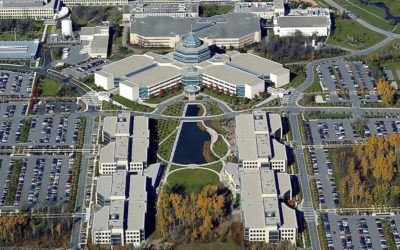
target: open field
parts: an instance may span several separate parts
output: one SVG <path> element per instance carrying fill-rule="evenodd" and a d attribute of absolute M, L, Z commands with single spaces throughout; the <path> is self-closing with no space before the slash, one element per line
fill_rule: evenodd
<path fill-rule="evenodd" d="M 350 19 L 344 19 L 336 18 L 334 24 L 334 29 L 332 33 L 327 40 L 327 44 L 335 45 L 351 49 L 362 49 L 367 48 L 379 42 L 384 39 L 383 35 L 375 32 L 366 28 L 355 21 Z"/>
<path fill-rule="evenodd" d="M 393 25 L 387 20 L 385 20 L 385 14 L 384 10 L 378 7 L 371 5 L 365 4 L 361 4 L 361 0 L 335 0 L 338 4 L 350 11 L 357 16 L 361 17 L 362 19 L 371 24 L 385 30 L 390 31 L 395 29 L 396 32 L 400 32 L 400 24 Z"/>

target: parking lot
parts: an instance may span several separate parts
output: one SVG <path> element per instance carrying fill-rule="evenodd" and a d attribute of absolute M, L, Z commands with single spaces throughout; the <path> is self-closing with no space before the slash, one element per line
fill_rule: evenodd
<path fill-rule="evenodd" d="M 10 96 L 8 95 L 19 96 L 30 96 L 30 95 L 32 91 L 33 77 L 33 73 L 28 74 L 1 70 L 0 73 L 0 95 L 5 95 Z"/>
<path fill-rule="evenodd" d="M 30 122 L 29 131 L 29 135 L 27 141 L 27 145 L 44 145 L 73 145 L 77 142 L 78 132 L 80 125 L 79 114 L 76 113 L 77 105 L 72 102 L 59 102 L 55 103 L 44 103 L 36 105 L 33 109 L 34 115 L 29 117 L 25 116 L 27 108 L 27 104 L 23 103 L 8 104 L 0 104 L 0 117 L 4 118 L 0 122 L 0 145 L 13 146 L 20 142 L 20 138 L 25 122 Z"/>
<path fill-rule="evenodd" d="M 378 102 L 379 98 L 376 94 L 376 84 L 374 79 L 372 78 L 370 70 L 365 62 L 357 61 L 351 62 L 340 60 L 332 60 L 332 61 L 320 64 L 316 66 L 316 72 L 319 78 L 322 90 L 326 91 L 329 93 L 324 97 L 327 102 L 341 103 L 339 102 L 351 102 L 353 106 L 359 106 L 359 103 Z"/>
<path fill-rule="evenodd" d="M 102 67 L 108 63 L 108 61 L 104 59 L 93 59 L 89 58 L 81 62 L 69 67 L 64 70 L 67 75 L 71 75 L 76 78 L 79 78 L 83 76 L 87 76 L 101 69 L 101 67 Z"/>
<path fill-rule="evenodd" d="M 388 217 L 366 216 L 338 216 L 334 214 L 324 214 L 323 219 L 324 227 L 329 249 L 388 249 L 388 243 L 386 240 L 382 224 L 384 220 L 388 223 L 391 233 L 393 234 L 396 247 L 400 250 L 400 239 L 398 231 L 398 227 L 400 224 L 400 216 L 398 215 Z"/>
<path fill-rule="evenodd" d="M 29 207 L 38 204 L 42 206 L 55 206 L 69 201 L 74 159 L 74 155 L 46 155 L 44 156 L 31 156 L 28 158 L 14 158 L 12 159 L 8 156 L 2 156 L 1 160 L 0 175 L 0 202 L 0 206 L 4 206 L 8 205 L 20 207 Z M 16 163 L 18 159 L 23 162 L 17 176 L 14 176 L 17 167 Z"/>
<path fill-rule="evenodd" d="M 372 134 L 379 136 L 386 135 L 389 133 L 397 133 L 400 129 L 400 118 L 366 118 L 359 121 L 361 122 L 356 122 L 352 119 L 322 119 L 306 121 L 305 126 L 307 134 L 308 142 L 310 144 L 320 145 L 326 143 L 334 143 L 347 141 L 350 142 L 364 140 Z"/>

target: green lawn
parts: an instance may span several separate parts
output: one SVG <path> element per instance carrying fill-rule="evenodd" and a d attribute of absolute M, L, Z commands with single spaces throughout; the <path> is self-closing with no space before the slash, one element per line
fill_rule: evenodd
<path fill-rule="evenodd" d="M 221 162 L 218 162 L 214 163 L 207 165 L 201 167 L 206 168 L 214 170 L 218 172 L 220 172 L 222 168 L 222 164 Z M 169 171 L 171 172 L 176 169 L 184 168 L 184 166 L 180 166 L 172 164 L 171 163 L 170 169 Z"/>
<path fill-rule="evenodd" d="M 111 103 L 112 102 L 103 101 L 102 104 L 102 110 L 122 110 L 122 108 L 121 107 Z"/>
<path fill-rule="evenodd" d="M 370 0 L 370 2 L 381 2 L 385 3 L 385 5 L 389 8 L 389 12 L 394 16 L 400 16 L 400 5 L 398 1 L 394 0 Z"/>
<path fill-rule="evenodd" d="M 394 25 L 396 26 L 391 25 L 389 21 L 384 19 L 385 13 L 383 9 L 372 5 L 365 4 L 361 4 L 361 0 L 335 0 L 335 2 L 344 7 L 351 12 L 357 16 L 358 16 L 367 22 L 373 25 L 385 30 L 390 31 L 396 28 L 396 32 L 400 32 L 400 24 Z M 394 4 L 398 3 L 398 1 L 393 1 Z"/>
<path fill-rule="evenodd" d="M 177 128 L 179 124 L 179 121 L 167 120 L 156 120 L 156 131 L 158 139 L 158 142 L 160 142 L 163 140 Z"/>
<path fill-rule="evenodd" d="M 57 82 L 57 81 L 47 77 L 44 77 L 46 78 L 40 79 L 39 86 L 40 92 L 40 96 L 46 97 L 51 96 L 56 96 L 59 92 L 61 89 L 63 85 L 62 84 Z"/>
<path fill-rule="evenodd" d="M 215 170 L 215 171 L 220 172 L 222 168 L 222 164 L 221 162 L 218 162 L 214 163 L 204 166 L 203 167 Z"/>
<path fill-rule="evenodd" d="M 184 170 L 180 170 L 169 175 L 167 181 L 170 184 L 174 186 L 180 186 L 185 192 L 189 194 L 194 191 L 201 191 L 204 186 L 211 185 L 215 185 L 219 183 L 219 177 L 214 173 L 210 171 L 201 169 L 186 169 Z"/>
<path fill-rule="evenodd" d="M 335 18 L 335 25 L 334 29 L 332 33 L 327 40 L 327 44 L 336 45 L 351 49 L 362 49 L 370 47 L 384 39 L 385 37 L 384 35 L 380 34 L 366 28 L 357 22 L 353 20 L 349 19 L 345 19 Z"/>
<path fill-rule="evenodd" d="M 218 105 L 214 104 L 208 104 L 206 105 L 207 111 L 207 115 L 219 115 L 224 113 L 223 111 Z"/>
<path fill-rule="evenodd" d="M 316 69 L 314 69 L 314 80 L 312 84 L 305 90 L 305 93 L 309 93 L 322 92 L 321 83 L 320 85 L 320 80 L 316 72 Z"/>
<path fill-rule="evenodd" d="M 163 102 L 169 99 L 182 93 L 182 91 L 166 91 L 162 97 L 160 95 L 153 97 L 151 97 L 144 102 L 155 104 L 157 104 Z"/>
<path fill-rule="evenodd" d="M 162 143 L 160 144 L 158 148 L 158 152 L 157 152 L 164 160 L 169 161 L 172 151 L 172 150 L 175 140 L 177 133 L 178 132 L 175 132 Z"/>
<path fill-rule="evenodd" d="M 143 105 L 133 101 L 131 101 L 117 94 L 114 94 L 112 97 L 113 100 L 125 106 L 134 111 L 145 112 L 151 112 L 155 109 L 154 108 Z"/>
<path fill-rule="evenodd" d="M 225 142 L 221 136 L 218 136 L 218 140 L 213 144 L 213 150 L 217 155 L 217 156 L 221 158 L 225 156 L 227 154 L 228 150 L 228 146 Z"/>
<path fill-rule="evenodd" d="M 206 243 L 186 244 L 180 244 L 178 245 L 173 249 L 178 250 L 188 250 L 186 249 L 195 250 L 205 250 L 203 249 L 212 250 L 219 250 L 221 249 L 238 250 L 240 249 L 231 238 L 229 236 L 225 242 L 219 241 L 214 242 L 210 243 Z"/>
<path fill-rule="evenodd" d="M 200 12 L 201 16 L 206 17 L 210 17 L 212 16 L 225 14 L 233 10 L 234 6 L 235 5 L 223 4 L 219 5 L 215 4 L 205 4 L 200 6 Z"/>
<path fill-rule="evenodd" d="M 162 113 L 163 115 L 172 116 L 181 116 L 183 115 L 184 103 L 180 102 L 173 104 L 164 109 Z"/>

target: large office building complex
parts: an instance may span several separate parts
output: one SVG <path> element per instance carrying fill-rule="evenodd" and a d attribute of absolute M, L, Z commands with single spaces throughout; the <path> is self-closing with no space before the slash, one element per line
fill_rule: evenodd
<path fill-rule="evenodd" d="M 61 10 L 61 0 L 42 1 L 44 0 L 2 0 L 0 3 L 0 19 L 23 19 L 32 18 L 38 20 L 49 19 L 53 19 L 55 13 Z"/>
<path fill-rule="evenodd" d="M 149 143 L 149 122 L 147 117 L 137 116 L 132 117 L 130 113 L 122 113 L 112 117 L 106 117 L 104 121 L 103 134 L 104 142 L 108 143 L 101 150 L 100 154 L 99 173 L 102 174 L 111 174 L 119 170 L 126 170 L 129 172 L 137 173 L 141 174 L 147 166 Z"/>
<path fill-rule="evenodd" d="M 305 10 L 299 10 L 297 9 L 291 12 L 286 16 L 279 16 L 274 19 L 274 34 L 282 37 L 289 36 L 293 36 L 299 32 L 304 36 L 329 36 L 331 29 L 331 21 L 329 9 L 315 8 L 309 8 Z"/>
<path fill-rule="evenodd" d="M 286 146 L 278 141 L 276 138 L 282 138 L 282 123 L 280 115 L 276 114 L 271 114 L 261 111 L 255 111 L 250 114 L 241 114 L 237 116 L 235 120 L 236 124 L 236 142 L 238 149 L 239 168 L 244 170 L 266 168 L 282 172 L 286 172 L 288 158 L 287 155 Z"/>
<path fill-rule="evenodd" d="M 111 246 L 131 244 L 135 247 L 140 247 L 141 243 L 145 238 L 145 229 L 147 213 L 147 177 L 136 175 L 128 175 L 125 170 L 120 170 L 113 173 L 112 176 L 101 176 L 98 178 L 96 195 L 96 203 L 102 207 L 93 215 L 92 234 L 92 240 L 94 244 L 111 245 Z"/>
<path fill-rule="evenodd" d="M 250 54 L 232 51 L 226 54 L 212 54 L 206 42 L 202 41 L 193 33 L 188 33 L 176 46 L 174 52 L 166 55 L 160 55 L 150 52 L 143 55 L 134 55 L 105 66 L 99 71 L 95 73 L 95 84 L 107 90 L 114 88 L 118 86 L 120 95 L 130 100 L 139 100 L 147 99 L 151 96 L 157 96 L 161 89 L 167 90 L 178 84 L 182 84 L 186 87 L 200 88 L 202 86 L 216 89 L 223 93 L 243 97 L 252 98 L 265 90 L 266 82 L 272 82 L 277 88 L 289 83 L 290 71 L 278 63 Z"/>
<path fill-rule="evenodd" d="M 274 17 L 281 16 L 285 15 L 285 11 L 284 0 L 275 0 L 272 2 L 239 2 L 235 4 L 235 10 L 234 8 L 235 13 L 250 13 L 255 15 L 261 18 L 269 20 L 273 19 Z"/>
<path fill-rule="evenodd" d="M 131 18 L 144 18 L 148 16 L 166 16 L 176 18 L 197 18 L 199 13 L 199 2 L 189 2 L 179 1 L 175 2 L 163 1 L 158 2 L 154 1 L 145 2 L 141 1 L 131 1 L 128 5 L 124 6 L 123 13 L 123 21 L 131 21 Z"/>
<path fill-rule="evenodd" d="M 253 43 L 261 41 L 261 33 L 259 16 L 249 13 L 231 13 L 223 15 L 215 16 L 207 18 L 176 18 L 169 16 L 147 16 L 143 18 L 136 18 L 131 21 L 131 26 L 130 43 L 139 45 L 145 47 L 167 47 L 174 48 L 177 42 L 181 40 L 183 36 L 192 31 L 200 38 L 209 45 L 213 45 L 240 48 Z"/>
<path fill-rule="evenodd" d="M 260 241 L 268 243 L 274 243 L 283 240 L 287 240 L 296 245 L 298 229 L 297 219 L 295 210 L 287 205 L 285 201 L 292 198 L 292 189 L 290 177 L 287 173 L 276 173 L 275 171 L 265 168 L 247 171 L 240 176 L 242 189 L 240 193 L 241 195 L 241 214 L 244 227 L 244 239 L 250 241 Z"/>

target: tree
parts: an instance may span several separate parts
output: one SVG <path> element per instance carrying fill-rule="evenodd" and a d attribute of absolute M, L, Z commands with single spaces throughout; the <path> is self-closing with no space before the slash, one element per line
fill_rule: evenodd
<path fill-rule="evenodd" d="M 378 93 L 381 97 L 383 102 L 385 105 L 389 105 L 393 103 L 394 99 L 395 90 L 389 85 L 389 83 L 382 78 L 379 78 L 377 82 L 377 89 Z"/>
<path fill-rule="evenodd" d="M 164 97 L 165 91 L 165 90 L 161 88 L 159 91 L 159 95 L 162 99 Z"/>

